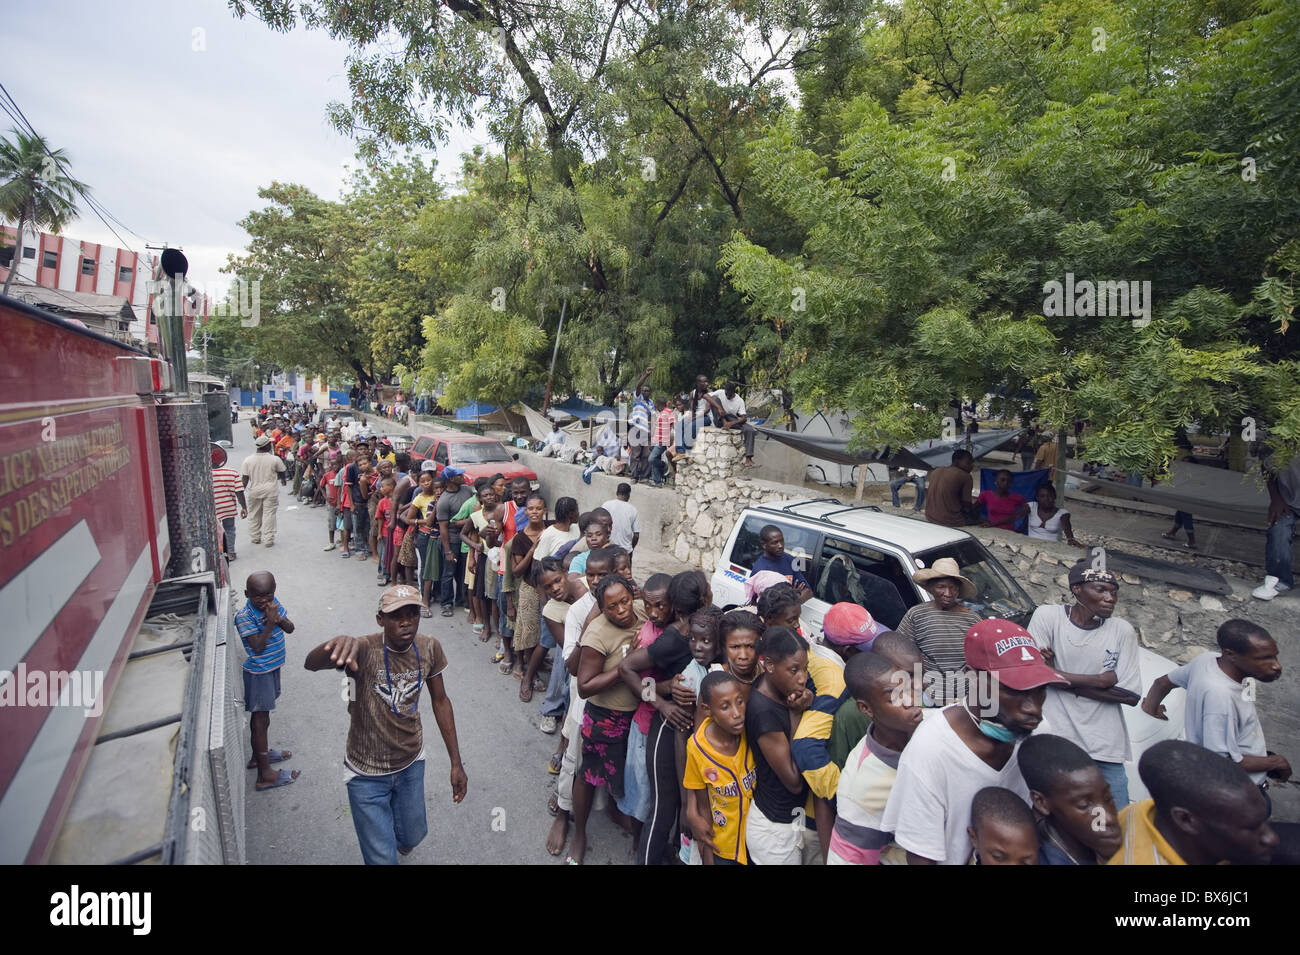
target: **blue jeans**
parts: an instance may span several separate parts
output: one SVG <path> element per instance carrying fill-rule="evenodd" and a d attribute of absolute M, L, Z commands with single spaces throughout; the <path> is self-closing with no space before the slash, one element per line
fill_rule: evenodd
<path fill-rule="evenodd" d="M 1287 508 L 1281 517 L 1268 528 L 1266 542 L 1266 575 L 1277 577 L 1279 582 L 1289 587 L 1294 587 L 1294 579 L 1292 567 L 1292 540 L 1298 515 L 1294 509 Z"/>
<path fill-rule="evenodd" d="M 498 612 L 497 631 L 502 637 L 513 638 L 514 634 L 514 626 L 508 616 L 508 592 L 503 589 L 502 581 L 503 575 L 498 574 L 498 587 L 497 606 Z"/>
<path fill-rule="evenodd" d="M 421 759 L 399 772 L 383 776 L 356 776 L 348 781 L 347 786 L 352 817 L 365 864 L 370 865 L 398 865 L 398 849 L 411 850 L 424 839 L 428 832 L 424 794 L 425 761 Z"/>
<path fill-rule="evenodd" d="M 905 476 L 892 481 L 890 485 L 893 507 L 901 507 L 898 491 L 905 483 L 913 483 L 917 490 L 917 499 L 913 509 L 919 511 L 923 506 L 926 493 L 926 481 L 925 477 Z"/>
<path fill-rule="evenodd" d="M 440 582 L 441 605 L 443 609 L 452 609 L 455 604 L 466 605 L 466 594 L 464 582 L 464 573 L 467 555 L 460 552 L 460 543 L 456 542 L 452 544 L 453 560 L 448 560 L 443 554 Z"/>
<path fill-rule="evenodd" d="M 650 815 L 652 796 L 646 760 L 646 737 L 633 722 L 629 730 L 624 779 L 624 795 L 616 803 L 618 809 L 625 814 L 645 823 Z"/>
<path fill-rule="evenodd" d="M 569 684 L 570 676 L 559 648 L 554 655 L 554 661 L 546 695 L 539 708 L 540 716 L 553 716 L 558 720 L 562 720 L 567 711 L 570 697 Z"/>
<path fill-rule="evenodd" d="M 667 466 L 663 459 L 663 455 L 667 449 L 666 446 L 656 445 L 651 449 L 649 459 L 650 469 L 652 480 L 656 485 L 661 484 L 665 481 L 667 472 Z"/>
<path fill-rule="evenodd" d="M 1094 761 L 1109 787 L 1116 809 L 1121 810 L 1129 804 L 1128 782 L 1124 763 L 1112 762 Z"/>

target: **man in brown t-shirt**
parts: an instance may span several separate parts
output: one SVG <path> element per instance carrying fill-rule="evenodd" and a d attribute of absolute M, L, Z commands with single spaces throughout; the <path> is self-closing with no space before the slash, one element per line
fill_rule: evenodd
<path fill-rule="evenodd" d="M 925 515 L 928 521 L 952 527 L 963 526 L 970 523 L 973 515 L 972 494 L 972 473 L 974 462 L 972 454 L 964 449 L 953 452 L 951 465 L 937 468 L 930 472 L 925 503 Z"/>
<path fill-rule="evenodd" d="M 352 817 L 366 864 L 397 864 L 399 854 L 406 855 L 428 834 L 423 791 L 425 755 L 418 705 L 421 689 L 427 685 L 432 708 L 450 760 L 453 802 L 460 803 L 467 789 L 467 778 L 460 758 L 452 705 L 445 691 L 442 674 L 448 663 L 437 639 L 417 634 L 421 605 L 420 593 L 413 587 L 399 585 L 387 588 L 381 596 L 376 619 L 383 631 L 363 637 L 338 636 L 309 652 L 305 665 L 308 670 L 338 669 L 345 671 L 344 688 L 351 720 L 344 761 Z"/>

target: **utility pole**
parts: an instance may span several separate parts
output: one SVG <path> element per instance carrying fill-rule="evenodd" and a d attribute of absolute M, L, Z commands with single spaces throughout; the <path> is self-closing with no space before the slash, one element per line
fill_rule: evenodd
<path fill-rule="evenodd" d="M 545 415 L 548 408 L 552 389 L 554 369 L 558 353 L 558 348 L 567 306 L 567 294 L 562 301 L 562 306 L 550 366 L 541 413 Z"/>

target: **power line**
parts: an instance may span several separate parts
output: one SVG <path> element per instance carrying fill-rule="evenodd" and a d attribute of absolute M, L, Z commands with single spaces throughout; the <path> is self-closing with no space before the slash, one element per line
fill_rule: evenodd
<path fill-rule="evenodd" d="M 97 200 L 90 196 L 88 190 L 76 182 L 67 164 L 51 150 L 24 114 L 14 98 L 0 82 L 0 107 L 16 122 L 23 126 L 41 143 L 47 154 L 66 175 L 75 190 L 87 204 L 91 210 L 118 240 L 123 248 L 139 256 L 136 252 L 114 227 L 110 220 L 117 223 L 123 230 L 140 238 L 145 238 L 132 229 L 111 213 Z"/>

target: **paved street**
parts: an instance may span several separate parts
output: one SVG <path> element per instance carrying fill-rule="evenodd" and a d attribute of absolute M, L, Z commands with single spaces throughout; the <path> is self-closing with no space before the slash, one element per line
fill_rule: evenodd
<path fill-rule="evenodd" d="M 298 506 L 287 489 L 281 491 L 276 545 L 270 549 L 249 543 L 246 521 L 239 521 L 237 559 L 231 566 L 241 607 L 244 578 L 254 570 L 270 570 L 277 578 L 279 598 L 297 629 L 288 639 L 288 661 L 282 674 L 282 695 L 270 723 L 270 746 L 294 752 L 286 767 L 303 771 L 293 785 L 259 793 L 250 786 L 246 801 L 249 863 L 358 864 L 362 861 L 350 816 L 341 763 L 348 723 L 341 678 L 333 672 L 308 673 L 301 664 L 308 650 L 336 634 L 359 635 L 376 631 L 376 565 L 321 551 L 327 542 L 325 509 Z M 454 706 L 462 757 L 469 780 L 467 798 L 458 806 L 451 802 L 446 753 L 424 693 L 421 708 L 427 754 L 426 783 L 429 835 L 407 861 L 413 864 L 560 863 L 543 848 L 551 820 L 545 806 L 555 778 L 545 768 L 559 737 L 543 735 L 537 728 L 540 692 L 529 705 L 518 702 L 518 681 L 500 674 L 491 661 L 494 646 L 476 641 L 462 609 L 450 621 L 437 615 L 421 622 L 421 630 L 440 639 L 450 663 L 443 679 Z M 602 815 L 592 814 L 587 864 L 631 862 L 632 843 Z M 236 426 L 231 461 L 235 468 L 252 449 L 252 433 L 245 418 Z M 382 421 L 379 430 L 398 430 Z"/>

